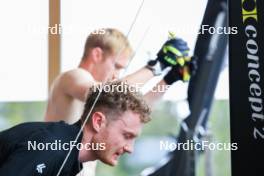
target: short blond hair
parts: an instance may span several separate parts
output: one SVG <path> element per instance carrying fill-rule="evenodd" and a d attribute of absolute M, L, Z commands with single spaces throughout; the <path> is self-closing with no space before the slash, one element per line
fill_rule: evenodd
<path fill-rule="evenodd" d="M 127 56 L 132 55 L 133 50 L 126 36 L 120 31 L 116 29 L 112 28 L 102 28 L 94 31 L 88 36 L 86 41 L 83 55 L 82 60 L 86 59 L 92 49 L 96 47 L 100 47 L 104 52 L 105 56 L 114 55 L 120 54 L 118 53 L 121 52 L 126 52 Z"/>
<path fill-rule="evenodd" d="M 149 107 L 143 98 L 143 95 L 137 91 L 133 87 L 129 85 L 125 82 L 117 81 L 109 82 L 100 86 L 109 87 L 111 88 L 107 90 L 97 85 L 90 88 L 88 97 L 85 104 L 84 111 L 81 118 L 83 122 L 88 116 L 91 109 L 93 106 L 92 114 L 97 111 L 100 111 L 106 114 L 107 118 L 111 120 L 115 120 L 119 118 L 125 112 L 130 110 L 135 113 L 140 115 L 140 119 L 142 123 L 146 123 L 151 120 L 150 116 L 150 112 L 151 112 Z M 96 98 L 100 92 L 99 98 Z M 97 101 L 94 106 L 93 105 L 96 100 L 97 99 Z"/>

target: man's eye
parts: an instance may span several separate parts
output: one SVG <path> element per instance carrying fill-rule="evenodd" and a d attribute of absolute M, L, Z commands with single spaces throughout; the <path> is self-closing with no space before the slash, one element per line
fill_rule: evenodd
<path fill-rule="evenodd" d="M 115 66 L 116 71 L 117 70 L 121 70 L 122 68 L 118 66 Z"/>
<path fill-rule="evenodd" d="M 126 139 L 130 139 L 131 137 L 131 135 L 130 134 L 126 134 L 124 135 Z"/>

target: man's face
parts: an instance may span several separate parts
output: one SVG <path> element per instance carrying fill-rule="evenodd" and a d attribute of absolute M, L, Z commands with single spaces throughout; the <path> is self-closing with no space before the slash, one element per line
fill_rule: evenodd
<path fill-rule="evenodd" d="M 121 70 L 125 68 L 127 64 L 129 59 L 129 55 L 125 52 L 122 53 L 118 55 L 120 56 L 115 55 L 111 55 L 104 57 L 99 66 L 101 66 L 100 67 L 97 71 L 100 81 L 104 81 L 117 79 L 119 75 Z"/>
<path fill-rule="evenodd" d="M 119 119 L 115 120 L 108 120 L 107 125 L 103 128 L 93 137 L 92 142 L 95 143 L 105 143 L 105 150 L 100 150 L 94 151 L 97 158 L 106 164 L 113 166 L 117 165 L 119 157 L 123 154 L 127 152 L 128 153 L 132 153 L 135 140 L 135 139 L 140 133 L 143 126 L 142 122 L 140 120 L 139 114 L 134 113 L 131 111 L 127 111 L 121 115 Z"/>

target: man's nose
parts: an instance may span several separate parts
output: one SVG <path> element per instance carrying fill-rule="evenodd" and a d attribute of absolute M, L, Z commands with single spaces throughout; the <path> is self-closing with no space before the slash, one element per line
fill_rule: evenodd
<path fill-rule="evenodd" d="M 134 149 L 133 144 L 127 144 L 124 148 L 125 152 L 130 153 L 132 153 Z"/>
<path fill-rule="evenodd" d="M 119 71 L 115 71 L 113 74 L 112 80 L 115 80 L 119 78 Z"/>

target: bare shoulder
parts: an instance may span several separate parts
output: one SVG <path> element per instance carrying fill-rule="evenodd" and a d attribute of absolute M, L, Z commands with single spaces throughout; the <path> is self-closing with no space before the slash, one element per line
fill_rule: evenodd
<path fill-rule="evenodd" d="M 95 82 L 91 74 L 87 71 L 83 69 L 78 68 L 62 73 L 58 81 L 58 89 L 71 97 L 73 97 L 82 101 L 85 101 L 86 95 L 88 90 Z"/>
<path fill-rule="evenodd" d="M 94 82 L 94 80 L 91 74 L 87 71 L 83 69 L 79 68 L 75 69 L 73 69 L 63 73 L 62 72 L 61 79 L 63 81 L 71 80 L 76 81 L 89 81 Z"/>
<path fill-rule="evenodd" d="M 89 72 L 82 69 L 77 68 L 77 69 L 70 70 L 61 74 L 58 78 L 57 80 L 57 84 L 59 84 L 59 87 L 64 88 L 62 87 L 67 87 L 77 85 L 81 85 L 85 84 L 85 85 L 89 84 L 90 85 L 94 84 L 94 80 L 92 76 Z"/>

